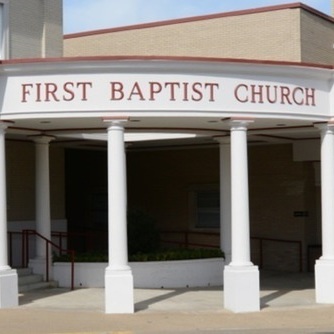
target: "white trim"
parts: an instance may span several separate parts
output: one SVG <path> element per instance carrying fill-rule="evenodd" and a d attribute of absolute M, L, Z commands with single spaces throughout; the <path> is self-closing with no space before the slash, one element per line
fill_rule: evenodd
<path fill-rule="evenodd" d="M 326 121 L 333 116 L 334 111 L 330 107 L 331 91 L 333 83 L 333 70 L 320 68 L 255 64 L 211 63 L 198 60 L 196 68 L 193 62 L 167 61 L 119 61 L 111 60 L 107 61 L 85 60 L 78 62 L 64 60 L 60 62 L 41 63 L 7 64 L 0 67 L 1 79 L 8 82 L 0 88 L 5 99 L 0 113 L 1 119 L 74 118 L 98 117 L 103 118 L 112 116 L 121 118 L 138 117 L 195 117 L 252 117 L 276 119 L 292 119 L 316 122 Z M 255 90 L 264 89 L 263 99 L 251 91 Z M 272 97 L 268 99 L 266 86 L 272 90 Z M 276 89 L 278 90 L 276 103 L 271 103 Z M 171 87 L 174 82 L 179 85 L 174 93 Z M 48 89 L 55 93 L 45 94 Z M 289 92 L 289 98 L 283 97 Z"/>

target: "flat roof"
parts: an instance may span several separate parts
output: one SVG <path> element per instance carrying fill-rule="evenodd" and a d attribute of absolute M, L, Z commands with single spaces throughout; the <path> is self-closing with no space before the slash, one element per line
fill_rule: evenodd
<path fill-rule="evenodd" d="M 302 9 L 307 11 L 319 17 L 332 23 L 334 23 L 334 18 L 300 2 L 286 4 L 278 5 L 255 8 L 244 10 L 233 11 L 214 14 L 190 17 L 178 19 L 167 20 L 148 23 L 125 26 L 113 28 L 94 30 L 84 32 L 68 34 L 64 35 L 64 39 L 78 38 L 87 36 L 96 35 L 119 32 L 130 30 L 144 29 L 186 23 L 207 20 L 222 18 L 227 17 L 262 13 L 267 12 L 289 9 Z"/>

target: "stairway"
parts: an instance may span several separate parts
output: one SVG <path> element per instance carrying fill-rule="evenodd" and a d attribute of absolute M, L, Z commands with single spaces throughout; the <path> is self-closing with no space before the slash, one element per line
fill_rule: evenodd
<path fill-rule="evenodd" d="M 43 275 L 37 274 L 33 274 L 31 268 L 19 268 L 18 270 L 17 268 L 18 277 L 19 293 L 40 289 L 54 288 L 58 286 L 58 283 L 55 281 L 51 281 L 47 282 L 43 281 Z"/>

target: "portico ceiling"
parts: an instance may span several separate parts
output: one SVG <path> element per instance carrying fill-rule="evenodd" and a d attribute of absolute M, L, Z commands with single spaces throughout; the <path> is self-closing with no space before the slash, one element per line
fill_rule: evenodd
<path fill-rule="evenodd" d="M 229 137 L 230 119 L 210 118 L 161 118 L 157 119 L 151 118 L 130 118 L 125 127 L 125 141 L 131 144 L 131 148 L 195 145 L 206 145 L 217 144 L 215 137 Z M 62 145 L 69 147 L 106 147 L 107 126 L 101 118 L 74 118 L 65 120 L 55 119 L 43 119 L 15 120 L 7 130 L 7 139 L 29 140 L 30 136 L 44 134 L 56 137 L 52 144 Z M 264 119 L 259 118 L 249 125 L 248 132 L 248 138 L 249 144 L 263 144 L 290 143 L 301 140 L 316 139 L 320 137 L 319 131 L 311 121 L 300 120 Z"/>

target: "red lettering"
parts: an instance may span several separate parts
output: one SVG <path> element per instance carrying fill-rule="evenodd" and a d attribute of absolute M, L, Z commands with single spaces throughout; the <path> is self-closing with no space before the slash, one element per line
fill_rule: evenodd
<path fill-rule="evenodd" d="M 306 103 L 304 104 L 309 105 L 315 106 L 316 105 L 315 100 L 315 89 L 313 88 L 306 88 L 305 91 L 306 99 Z"/>
<path fill-rule="evenodd" d="M 42 101 L 41 98 L 41 85 L 42 85 L 41 83 L 37 83 L 36 85 L 37 91 L 36 96 L 37 94 L 36 101 L 36 102 L 40 102 Z"/>
<path fill-rule="evenodd" d="M 251 102 L 254 103 L 263 103 L 263 85 L 251 85 L 251 89 L 252 95 Z M 256 96 L 258 96 L 258 100 L 257 101 Z M 258 90 L 255 89 L 258 88 Z"/>
<path fill-rule="evenodd" d="M 217 83 L 206 83 L 205 86 L 205 88 L 209 87 L 209 100 L 210 102 L 214 102 L 215 100 L 215 93 L 214 88 L 219 88 L 219 84 Z"/>
<path fill-rule="evenodd" d="M 273 86 L 273 87 L 269 85 L 264 86 L 266 87 L 266 93 L 268 102 L 272 104 L 277 103 L 277 86 Z M 272 89 L 270 88 L 275 88 L 273 89 L 274 91 L 274 97 L 271 96 L 271 93 Z"/>
<path fill-rule="evenodd" d="M 183 101 L 189 101 L 188 94 L 188 89 L 189 83 L 185 82 L 183 84 Z"/>
<path fill-rule="evenodd" d="M 304 100 L 302 96 L 300 99 L 300 96 L 298 100 L 298 93 L 301 93 L 303 97 L 304 91 L 303 88 L 299 87 L 295 87 L 297 88 L 293 89 L 292 94 L 292 98 L 295 104 L 300 105 L 304 105 Z"/>
<path fill-rule="evenodd" d="M 283 104 L 287 103 L 291 105 L 293 103 L 290 101 L 290 97 L 291 91 L 290 93 L 290 88 L 286 86 L 282 86 L 280 87 L 281 89 L 281 104 Z"/>
<path fill-rule="evenodd" d="M 54 102 L 55 101 L 59 102 L 59 100 L 56 95 L 56 93 L 58 89 L 57 85 L 54 83 L 45 83 L 45 101 L 47 102 L 51 101 L 52 98 Z"/>
<path fill-rule="evenodd" d="M 93 86 L 92 82 L 78 82 L 77 84 L 77 88 L 82 88 L 81 100 L 83 101 L 87 101 L 87 87 L 88 87 L 92 88 Z"/>
<path fill-rule="evenodd" d="M 241 103 L 268 103 L 273 104 L 277 103 L 301 106 L 304 105 L 310 105 L 315 106 L 315 89 L 313 88 L 294 87 L 294 88 L 288 86 L 266 85 L 252 85 L 240 84 L 235 87 L 234 94 L 235 99 Z"/>
<path fill-rule="evenodd" d="M 170 101 L 174 101 L 176 100 L 175 95 L 175 87 L 180 88 L 180 83 L 176 82 L 166 82 L 165 85 L 166 88 L 170 87 Z"/>
<path fill-rule="evenodd" d="M 248 102 L 248 95 L 247 97 L 248 90 L 248 86 L 245 84 L 240 84 L 235 88 L 234 93 L 234 95 L 238 102 L 244 103 Z M 245 90 L 245 94 L 244 94 L 242 99 L 239 94 L 239 92 L 240 94 L 240 89 L 244 89 Z"/>
<path fill-rule="evenodd" d="M 128 100 L 132 100 L 132 96 L 134 95 L 138 95 L 140 100 L 145 100 L 144 96 L 143 95 L 138 82 L 135 82 L 128 98 Z"/>
<path fill-rule="evenodd" d="M 27 101 L 27 96 L 30 96 L 31 94 L 31 90 L 28 88 L 33 88 L 33 84 L 23 84 L 21 85 L 22 89 L 22 95 L 21 102 L 26 103 Z"/>
<path fill-rule="evenodd" d="M 151 101 L 155 101 L 155 94 L 159 94 L 162 90 L 162 85 L 158 82 L 149 82 L 150 88 L 150 96 L 149 100 Z"/>
<path fill-rule="evenodd" d="M 47 82 L 49 83 L 30 83 L 21 85 L 22 89 L 22 95 L 21 102 L 26 103 L 29 99 L 35 102 L 55 102 L 65 101 L 67 102 L 72 101 L 78 96 L 83 101 L 87 101 L 87 96 L 88 88 L 93 86 L 92 82 L 80 82 L 76 83 L 72 82 L 66 82 L 61 85 L 57 85 L 57 83 Z"/>
<path fill-rule="evenodd" d="M 75 96 L 74 91 L 70 88 L 73 88 L 74 84 L 73 82 L 68 82 L 64 84 L 64 92 L 67 93 L 63 95 L 63 100 L 66 101 L 71 101 L 73 100 Z"/>
<path fill-rule="evenodd" d="M 123 90 L 124 88 L 122 83 L 120 82 L 110 82 L 111 88 L 111 96 L 110 100 L 122 100 L 124 98 L 124 94 Z"/>
<path fill-rule="evenodd" d="M 203 85 L 199 82 L 196 82 L 192 85 L 192 89 L 194 94 L 192 96 L 192 100 L 195 101 L 201 101 L 203 97 L 203 94 L 201 90 L 202 86 Z M 197 98 L 196 96 L 197 94 Z"/>

